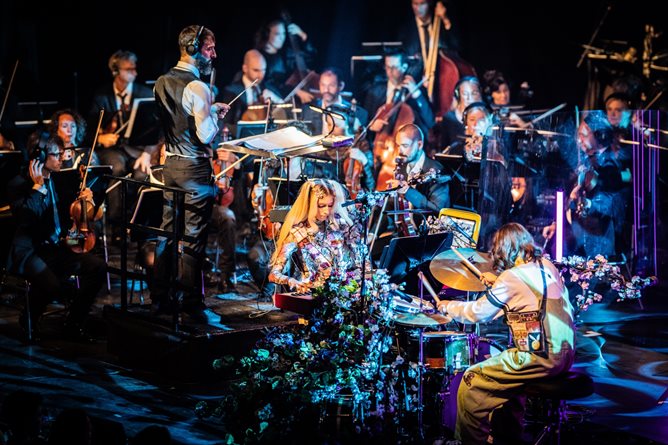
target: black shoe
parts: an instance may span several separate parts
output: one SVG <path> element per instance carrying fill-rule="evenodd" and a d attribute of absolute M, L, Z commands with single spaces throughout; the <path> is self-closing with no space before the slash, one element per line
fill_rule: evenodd
<path fill-rule="evenodd" d="M 228 293 L 237 292 L 236 286 L 234 282 L 229 277 L 221 276 L 221 280 L 218 284 L 218 290 L 222 293 Z"/>
<path fill-rule="evenodd" d="M 185 320 L 183 321 L 188 321 L 192 323 L 201 324 L 208 324 L 208 317 L 203 309 L 195 308 L 197 309 L 192 309 L 182 311 L 185 315 Z"/>

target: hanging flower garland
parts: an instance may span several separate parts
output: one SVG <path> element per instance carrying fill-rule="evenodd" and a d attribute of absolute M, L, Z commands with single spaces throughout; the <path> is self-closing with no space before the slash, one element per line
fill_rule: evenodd
<path fill-rule="evenodd" d="M 594 290 L 591 281 L 608 283 L 611 290 L 617 293 L 617 302 L 629 299 L 637 299 L 642 296 L 641 290 L 648 286 L 656 283 L 656 277 L 648 277 L 644 278 L 636 275 L 627 280 L 622 274 L 618 266 L 610 264 L 604 256 L 598 254 L 592 259 L 574 255 L 563 258 L 560 262 L 555 262 L 564 280 L 577 284 L 582 292 L 575 296 L 575 303 L 579 311 L 585 311 L 593 304 L 602 300 L 603 296 Z"/>

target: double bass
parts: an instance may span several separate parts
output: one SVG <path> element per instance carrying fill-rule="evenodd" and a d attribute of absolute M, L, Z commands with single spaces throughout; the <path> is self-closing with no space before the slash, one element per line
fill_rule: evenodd
<path fill-rule="evenodd" d="M 281 11 L 281 19 L 285 22 L 287 37 L 290 44 L 290 48 L 295 61 L 295 70 L 288 78 L 285 83 L 289 86 L 293 87 L 293 91 L 285 98 L 283 102 L 287 102 L 293 98 L 295 93 L 300 89 L 307 92 L 312 88 L 318 88 L 319 75 L 308 68 L 303 51 L 300 46 L 299 38 L 295 35 L 289 32 L 289 28 L 292 23 L 291 15 L 286 11 Z"/>
<path fill-rule="evenodd" d="M 429 52 L 425 61 L 425 75 L 429 80 L 427 91 L 430 101 L 434 106 L 434 110 L 437 116 L 444 116 L 451 108 L 455 86 L 461 77 L 476 75 L 475 68 L 469 63 L 465 61 L 451 51 L 439 47 L 441 27 L 448 31 L 451 27 L 451 20 L 447 17 L 445 6 L 439 1 L 435 7 L 430 40 Z"/>

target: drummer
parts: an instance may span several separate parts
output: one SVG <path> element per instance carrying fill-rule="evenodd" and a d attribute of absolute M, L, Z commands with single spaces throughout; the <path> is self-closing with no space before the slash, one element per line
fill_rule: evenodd
<path fill-rule="evenodd" d="M 482 273 L 481 280 L 488 289 L 477 301 L 466 302 L 442 300 L 438 304 L 439 310 L 456 321 L 464 323 L 487 322 L 496 318 L 519 312 L 542 311 L 544 316 L 536 325 L 525 338 L 514 337 L 515 346 L 468 368 L 458 391 L 457 402 L 457 419 L 455 437 L 466 444 L 486 444 L 492 428 L 495 442 L 499 440 L 509 443 L 519 443 L 523 407 L 519 397 L 524 385 L 535 380 L 553 377 L 568 371 L 573 363 L 575 350 L 574 340 L 573 309 L 569 301 L 568 292 L 555 266 L 543 257 L 539 248 L 534 245 L 532 236 L 521 224 L 509 223 L 500 228 L 494 235 L 490 252 L 492 263 L 498 275 L 488 272 Z M 489 414 L 501 405 L 503 412 L 495 412 L 494 424 L 503 417 L 503 427 L 490 428 Z M 546 304 L 541 309 L 541 301 L 546 297 Z"/>

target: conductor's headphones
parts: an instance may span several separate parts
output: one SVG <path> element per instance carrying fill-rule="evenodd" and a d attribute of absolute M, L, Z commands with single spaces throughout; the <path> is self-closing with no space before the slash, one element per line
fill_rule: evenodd
<path fill-rule="evenodd" d="M 200 40 L 201 33 L 203 32 L 204 28 L 204 26 L 199 26 L 199 28 L 196 34 L 193 39 L 189 42 L 185 49 L 186 53 L 191 56 L 194 56 L 199 50 L 201 45 Z"/>

